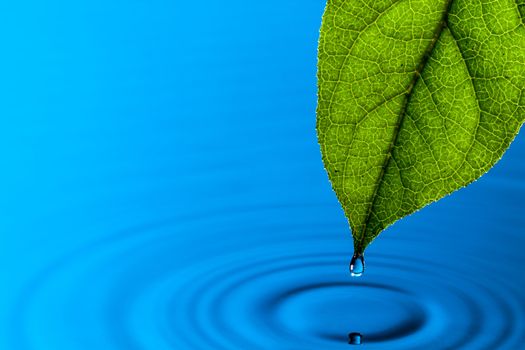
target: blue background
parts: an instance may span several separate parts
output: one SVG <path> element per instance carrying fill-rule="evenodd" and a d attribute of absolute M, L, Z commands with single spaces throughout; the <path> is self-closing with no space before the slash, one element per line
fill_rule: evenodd
<path fill-rule="evenodd" d="M 520 134 L 500 163 L 478 182 L 401 221 L 383 233 L 367 250 L 367 271 L 362 278 L 349 278 L 348 267 L 353 247 L 346 221 L 324 172 L 315 135 L 316 80 L 316 47 L 324 2 L 307 0 L 225 1 L 112 0 L 42 1 L 19 0 L 0 3 L 1 58 L 0 136 L 0 349 L 158 349 L 346 349 L 348 332 L 363 332 L 365 349 L 521 349 L 525 341 L 524 247 L 525 138 Z"/>

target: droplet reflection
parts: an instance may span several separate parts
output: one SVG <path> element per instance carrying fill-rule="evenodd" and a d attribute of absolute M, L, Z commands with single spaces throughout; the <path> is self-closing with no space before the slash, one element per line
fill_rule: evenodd
<path fill-rule="evenodd" d="M 364 273 L 365 265 L 364 259 L 364 255 L 360 254 L 354 254 L 350 263 L 350 268 L 351 276 L 355 277 L 359 277 L 360 276 Z"/>
<path fill-rule="evenodd" d="M 349 334 L 349 344 L 354 345 L 361 345 L 362 343 L 362 336 L 360 333 L 354 332 Z"/>

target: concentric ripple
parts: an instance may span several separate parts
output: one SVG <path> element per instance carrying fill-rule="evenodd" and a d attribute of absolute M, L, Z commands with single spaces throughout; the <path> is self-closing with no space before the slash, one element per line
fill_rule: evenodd
<path fill-rule="evenodd" d="M 519 349 L 524 342 L 525 306 L 512 282 L 500 279 L 490 262 L 468 261 L 451 253 L 438 261 L 424 258 L 424 252 L 418 255 L 373 253 L 367 255 L 368 269 L 363 277 L 351 278 L 348 271 L 349 252 L 341 249 L 341 242 L 332 235 L 316 235 L 317 227 L 287 227 L 285 232 L 275 227 L 261 227 L 244 241 L 219 242 L 214 254 L 205 251 L 195 256 L 196 249 L 183 249 L 199 243 L 200 223 L 185 223 L 183 236 L 177 223 L 149 227 L 148 231 L 119 236 L 79 253 L 58 264 L 28 288 L 13 318 L 13 341 L 17 349 L 43 349 L 43 343 L 56 349 L 66 349 L 89 341 L 94 348 L 121 349 L 340 349 L 348 348 L 348 332 L 362 333 L 365 349 Z M 79 328 L 66 336 L 60 333 L 63 323 L 80 321 L 89 327 Z M 279 241 L 263 239 L 261 233 L 269 230 L 284 238 Z M 449 264 L 456 259 L 463 259 L 463 264 Z M 20 339 L 32 339 L 32 343 L 20 343 Z M 182 242 L 193 235 L 195 240 Z"/>
<path fill-rule="evenodd" d="M 348 331 L 358 331 L 364 335 L 365 342 L 372 348 L 384 349 L 433 348 L 452 349 L 475 348 L 480 349 L 519 348 L 523 337 L 513 337 L 524 323 L 522 317 L 517 311 L 522 307 L 508 290 L 503 294 L 497 294 L 481 285 L 453 272 L 439 273 L 440 267 L 428 262 L 419 261 L 416 269 L 411 263 L 397 264 L 401 257 L 389 256 L 376 257 L 375 270 L 361 280 L 350 279 L 345 273 L 334 273 L 344 267 L 348 256 L 334 251 L 331 255 L 289 256 L 260 260 L 250 264 L 242 264 L 237 260 L 232 266 L 214 265 L 215 269 L 191 270 L 195 274 L 184 284 L 172 292 L 167 324 L 181 331 L 185 325 L 200 332 L 182 332 L 180 338 L 188 348 L 205 348 L 210 345 L 215 348 L 307 348 L 312 349 L 339 348 L 345 344 Z M 183 344 L 174 341 L 173 348 Z"/>

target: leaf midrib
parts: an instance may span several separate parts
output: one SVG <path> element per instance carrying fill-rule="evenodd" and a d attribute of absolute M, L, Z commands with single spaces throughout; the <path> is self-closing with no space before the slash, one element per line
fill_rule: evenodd
<path fill-rule="evenodd" d="M 454 0 L 448 0 L 441 19 L 436 27 L 434 34 L 422 57 L 422 59 L 415 72 L 406 90 L 404 101 L 398 119 L 394 128 L 394 134 L 390 143 L 377 181 L 371 199 L 361 233 L 361 238 L 355 246 L 355 253 L 360 254 L 364 253 L 364 246 L 363 246 L 366 236 L 366 230 L 371 218 L 373 208 L 377 199 L 378 191 L 384 179 L 385 173 L 389 165 L 392 158 L 392 152 L 397 142 L 401 126 L 405 118 L 408 105 L 413 92 L 413 90 L 423 71 L 446 25 L 451 6 Z"/>

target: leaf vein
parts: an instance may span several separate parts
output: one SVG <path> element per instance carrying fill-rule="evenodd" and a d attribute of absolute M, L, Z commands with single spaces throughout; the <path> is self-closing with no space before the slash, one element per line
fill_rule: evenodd
<path fill-rule="evenodd" d="M 355 248 L 358 253 L 361 253 L 365 247 L 366 231 L 371 218 L 372 211 L 378 197 L 378 192 L 383 182 L 386 171 L 390 163 L 392 157 L 392 153 L 397 141 L 399 133 L 405 117 L 410 98 L 411 98 L 414 87 L 419 79 L 424 68 L 435 47 L 438 40 L 441 35 L 446 24 L 448 13 L 453 2 L 453 0 L 448 0 L 445 7 L 442 17 L 435 30 L 432 41 L 430 42 L 422 56 L 422 59 L 406 91 L 406 97 L 395 127 L 392 139 L 390 143 L 377 181 L 373 192 L 361 232 L 361 238 L 356 244 Z"/>

